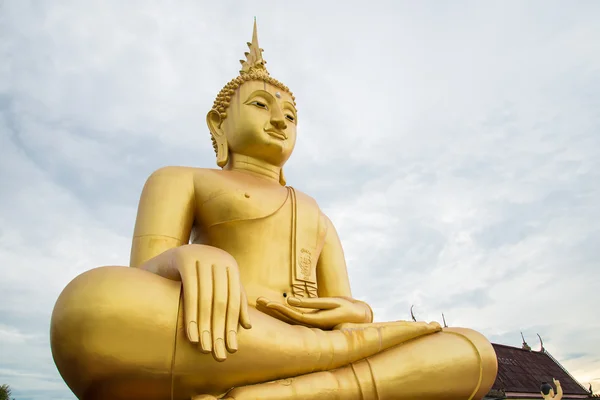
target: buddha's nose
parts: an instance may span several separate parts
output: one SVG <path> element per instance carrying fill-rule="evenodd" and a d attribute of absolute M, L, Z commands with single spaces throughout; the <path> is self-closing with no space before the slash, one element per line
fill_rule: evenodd
<path fill-rule="evenodd" d="M 283 117 L 283 115 L 273 115 L 270 122 L 276 128 L 281 130 L 285 130 L 287 127 L 287 125 Z"/>

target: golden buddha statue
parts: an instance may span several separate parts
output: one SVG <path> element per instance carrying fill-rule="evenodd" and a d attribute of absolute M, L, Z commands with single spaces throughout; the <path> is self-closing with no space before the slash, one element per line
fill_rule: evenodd
<path fill-rule="evenodd" d="M 411 399 L 482 399 L 496 379 L 497 363 L 493 347 L 482 335 L 469 329 L 445 328 L 436 323 L 406 322 L 374 323 L 370 306 L 352 298 L 342 246 L 334 227 L 312 198 L 286 185 L 282 169 L 295 145 L 298 119 L 294 97 L 286 86 L 269 76 L 258 44 L 255 20 L 253 36 L 239 75 L 222 89 L 206 118 L 220 170 L 166 166 L 148 178 L 140 199 L 131 252 L 130 268 L 109 266 L 93 269 L 75 278 L 63 291 L 55 306 L 51 323 L 51 343 L 54 360 L 64 380 L 79 399 L 143 400 L 192 399 Z"/>

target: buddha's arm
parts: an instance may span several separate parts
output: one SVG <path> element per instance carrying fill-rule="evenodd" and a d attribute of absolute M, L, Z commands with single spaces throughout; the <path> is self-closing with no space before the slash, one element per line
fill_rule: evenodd
<path fill-rule="evenodd" d="M 333 297 L 341 297 L 346 298 L 356 304 L 365 308 L 365 322 L 372 322 L 373 318 L 372 310 L 367 303 L 358 300 L 352 299 L 350 284 L 342 245 L 336 230 L 329 218 L 326 218 L 327 222 L 327 233 L 324 246 L 318 261 L 317 266 L 318 295 L 320 298 Z"/>
<path fill-rule="evenodd" d="M 211 352 L 218 361 L 226 360 L 227 352 L 237 352 L 237 333 L 238 323 L 247 330 L 251 327 L 248 312 L 248 303 L 240 281 L 236 262 L 231 255 L 220 249 L 210 246 L 194 244 L 188 245 L 194 219 L 195 201 L 194 170 L 190 168 L 176 167 L 167 167 L 154 172 L 145 184 L 140 200 L 132 247 L 130 266 L 140 268 L 171 280 L 181 280 L 183 288 L 183 303 L 185 324 L 188 338 L 191 342 L 198 343 L 204 352 Z M 212 309 L 211 313 L 199 313 L 199 310 Z"/>
<path fill-rule="evenodd" d="M 131 252 L 130 267 L 138 267 L 147 261 L 169 249 L 188 244 L 194 217 L 194 192 L 193 169 L 180 167 L 166 167 L 158 170 L 149 177 L 143 189 L 139 204 Z"/>

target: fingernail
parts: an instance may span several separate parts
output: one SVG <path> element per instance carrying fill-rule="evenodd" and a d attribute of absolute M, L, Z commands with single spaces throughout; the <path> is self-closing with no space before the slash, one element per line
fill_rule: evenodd
<path fill-rule="evenodd" d="M 237 335 L 235 331 L 229 331 L 227 337 L 227 345 L 228 349 L 230 352 L 234 352 L 238 350 L 238 348 Z"/>
<path fill-rule="evenodd" d="M 291 297 L 291 298 L 288 299 L 288 303 L 294 306 L 300 306 L 302 303 L 300 299 Z"/>
<path fill-rule="evenodd" d="M 226 354 L 224 342 L 222 338 L 218 338 L 214 343 L 214 354 L 217 361 L 222 361 L 226 359 Z"/>
<path fill-rule="evenodd" d="M 268 303 L 268 300 L 266 298 L 260 297 L 261 298 L 257 298 L 256 302 L 258 303 L 256 304 L 260 304 L 263 305 Z"/>
<path fill-rule="evenodd" d="M 210 352 L 212 349 L 211 336 L 209 331 L 203 331 L 202 334 L 201 343 L 201 347 L 204 352 Z"/>
<path fill-rule="evenodd" d="M 195 321 L 191 321 L 188 326 L 187 334 L 190 341 L 196 343 L 199 341 L 198 329 L 197 324 Z"/>

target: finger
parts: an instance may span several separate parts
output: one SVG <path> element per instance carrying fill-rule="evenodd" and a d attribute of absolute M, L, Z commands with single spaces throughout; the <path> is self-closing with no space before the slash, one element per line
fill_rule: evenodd
<path fill-rule="evenodd" d="M 192 273 L 186 273 L 181 276 L 183 287 L 183 302 L 187 336 L 190 341 L 196 343 L 199 341 L 198 323 L 198 282 L 196 276 Z M 195 268 L 191 270 L 195 272 Z"/>
<path fill-rule="evenodd" d="M 252 327 L 250 320 L 248 307 L 248 303 L 247 296 L 245 292 L 245 290 L 240 283 L 241 291 L 241 299 L 240 320 L 240 324 L 246 329 L 251 329 Z"/>
<path fill-rule="evenodd" d="M 226 268 L 228 284 L 228 294 L 225 329 L 226 335 L 225 337 L 227 350 L 231 353 L 238 351 L 237 334 L 237 330 L 240 317 L 241 295 L 239 275 L 236 268 Z"/>
<path fill-rule="evenodd" d="M 259 303 L 265 303 L 265 304 L 269 302 L 270 300 L 268 298 L 261 296 L 262 297 L 258 297 L 256 301 L 257 301 L 257 305 Z"/>
<path fill-rule="evenodd" d="M 289 319 L 293 320 L 295 324 L 324 329 L 331 326 L 332 311 L 328 310 L 320 310 L 316 312 L 302 312 L 285 305 L 273 302 L 270 302 L 267 306 L 268 309 L 277 311 Z"/>
<path fill-rule="evenodd" d="M 225 323 L 227 315 L 227 302 L 228 294 L 227 271 L 223 266 L 217 265 L 213 265 L 212 269 L 213 283 L 213 301 L 212 324 L 213 355 L 217 361 L 223 361 L 227 358 L 224 338 L 225 334 Z"/>
<path fill-rule="evenodd" d="M 258 297 L 256 301 L 256 307 L 261 306 L 266 308 L 268 304 L 272 303 L 271 302 L 270 300 L 264 297 Z"/>
<path fill-rule="evenodd" d="M 293 319 L 291 320 L 297 321 L 303 323 L 307 323 L 306 314 L 288 307 L 288 306 L 273 302 L 271 302 L 266 305 L 267 309 L 272 309 L 277 311 L 287 317 Z"/>
<path fill-rule="evenodd" d="M 292 325 L 303 325 L 308 326 L 308 325 L 301 323 L 303 322 L 296 321 L 284 315 L 275 309 L 264 306 L 257 303 L 257 309 L 265 314 L 270 316 L 276 319 L 289 324 Z"/>
<path fill-rule="evenodd" d="M 336 308 L 340 307 L 341 303 L 340 299 L 328 298 L 301 298 L 291 297 L 286 300 L 291 305 L 297 307 L 309 308 L 327 310 Z"/>
<path fill-rule="evenodd" d="M 207 265 L 203 268 L 197 262 L 197 275 L 200 299 L 198 304 L 199 310 L 199 321 L 200 343 L 201 350 L 206 353 L 212 352 L 212 344 L 211 325 L 213 297 L 213 285 L 212 268 Z"/>

